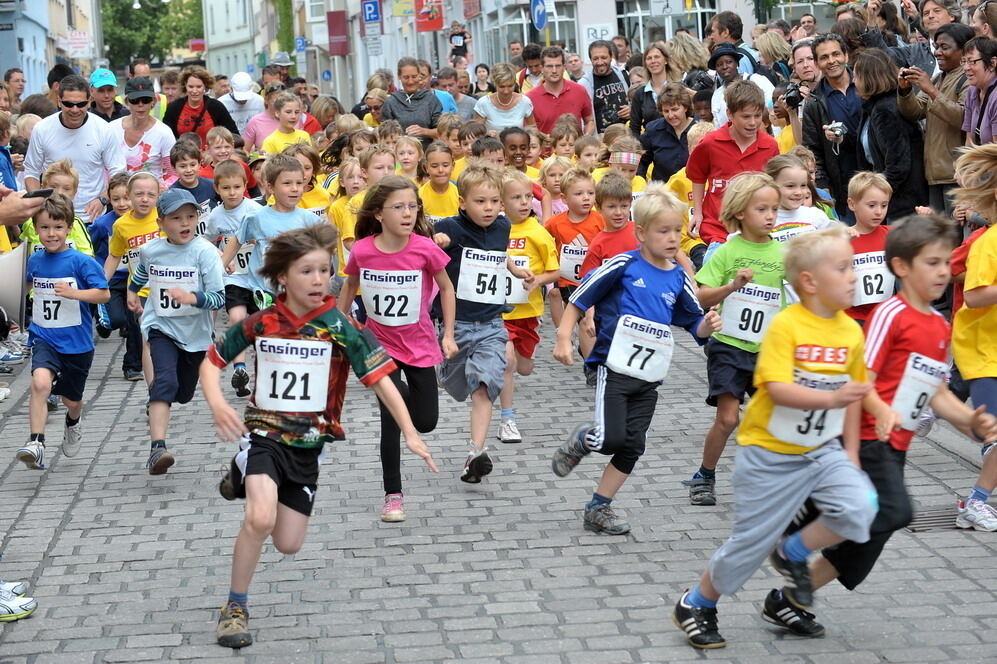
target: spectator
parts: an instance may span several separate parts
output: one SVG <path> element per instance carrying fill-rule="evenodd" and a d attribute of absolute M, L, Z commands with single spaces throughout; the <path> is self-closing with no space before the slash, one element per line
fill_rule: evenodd
<path fill-rule="evenodd" d="M 936 59 L 941 73 L 932 79 L 925 71 L 915 67 L 901 71 L 898 81 L 898 102 L 901 113 L 910 121 L 924 121 L 924 166 L 928 187 L 928 203 L 933 209 L 951 215 L 952 207 L 949 192 L 954 186 L 954 170 L 952 157 L 964 142 L 962 131 L 965 99 L 969 89 L 967 77 L 962 72 L 960 62 L 964 54 L 964 46 L 974 35 L 972 28 L 958 23 L 951 23 L 936 30 L 934 39 Z M 914 85 L 920 90 L 914 95 Z"/>
<path fill-rule="evenodd" d="M 984 37 L 977 37 L 966 43 L 961 64 L 970 87 L 965 99 L 965 111 L 962 129 L 966 134 L 966 146 L 981 145 L 994 142 L 994 137 L 997 133 L 997 96 L 992 94 L 997 83 L 997 41 Z"/>
<path fill-rule="evenodd" d="M 612 41 L 596 40 L 589 45 L 588 50 L 589 59 L 592 64 L 592 71 L 584 76 L 579 82 L 586 90 L 592 103 L 596 124 L 596 132 L 602 134 L 609 125 L 627 121 L 630 116 L 630 108 L 628 104 L 627 93 L 629 86 L 629 80 L 626 73 L 617 66 L 616 47 Z"/>
<path fill-rule="evenodd" d="M 611 39 L 616 51 L 614 57 L 616 66 L 621 69 L 626 70 L 631 53 L 630 46 L 630 41 L 625 35 L 617 35 Z"/>
<path fill-rule="evenodd" d="M 475 79 L 472 90 L 470 94 L 479 97 L 486 94 L 494 93 L 496 90 L 495 86 L 490 79 L 491 71 L 488 65 L 484 63 L 479 63 L 475 68 Z"/>
<path fill-rule="evenodd" d="M 972 13 L 972 20 L 971 25 L 975 32 L 975 36 L 980 36 L 994 38 L 997 36 L 997 3 L 991 2 L 987 2 L 978 6 Z"/>
<path fill-rule="evenodd" d="M 319 95 L 312 103 L 310 108 L 311 114 L 323 129 L 336 120 L 339 115 L 345 114 L 345 110 L 337 99 L 330 95 Z"/>
<path fill-rule="evenodd" d="M 483 96 L 476 101 L 474 111 L 474 119 L 484 123 L 488 131 L 497 133 L 508 127 L 517 126 L 523 127 L 534 125 L 533 102 L 526 96 L 516 91 L 516 73 L 510 64 L 498 63 L 492 71 L 492 79 L 496 89 L 494 94 Z"/>
<path fill-rule="evenodd" d="M 41 118 L 47 117 L 55 113 L 59 110 L 57 105 L 50 101 L 46 95 L 40 94 L 32 94 L 25 98 L 21 103 L 20 115 L 35 115 Z"/>
<path fill-rule="evenodd" d="M 386 94 L 390 94 L 391 90 L 391 79 L 379 70 L 367 78 L 365 90 L 368 93 L 375 88 L 383 90 Z M 359 103 L 350 112 L 360 120 L 364 120 L 370 109 L 366 105 L 366 93 L 365 98 L 361 99 Z"/>
<path fill-rule="evenodd" d="M 41 209 L 45 202 L 46 198 L 24 198 L 25 192 L 16 192 L 0 185 L 0 225 L 7 226 L 16 226 L 22 224 L 35 215 Z"/>
<path fill-rule="evenodd" d="M 277 68 L 277 72 L 280 78 L 280 82 L 284 84 L 286 88 L 289 86 L 290 72 L 290 68 L 293 64 L 288 53 L 283 51 L 275 53 L 275 54 L 270 63 L 270 65 Z"/>
<path fill-rule="evenodd" d="M 109 70 L 101 68 L 95 70 L 90 77 L 92 103 L 89 111 L 107 122 L 109 122 L 128 115 L 130 111 L 115 99 L 117 82 L 116 76 Z"/>
<path fill-rule="evenodd" d="M 695 91 L 714 87 L 714 77 L 707 72 L 710 53 L 701 41 L 691 37 L 687 34 L 677 33 L 665 44 L 666 58 L 670 71 L 678 75 L 672 77 L 680 80 L 687 87 Z M 631 80 L 633 74 L 631 68 Z"/>
<path fill-rule="evenodd" d="M 472 58 L 471 46 L 472 38 L 470 34 L 462 24 L 458 21 L 453 21 L 451 27 L 448 39 L 450 46 L 449 63 L 454 67 L 456 58 L 461 57 L 466 61 Z"/>
<path fill-rule="evenodd" d="M 792 34 L 792 29 L 789 23 L 783 19 L 775 19 L 770 21 L 766 26 L 767 31 L 775 34 L 781 38 L 788 45 L 792 43 L 791 32 Z M 759 47 L 756 40 L 754 44 L 757 49 Z"/>
<path fill-rule="evenodd" d="M 799 40 L 816 36 L 817 32 L 817 22 L 815 16 L 807 12 L 800 18 L 797 32 L 791 32 L 791 36 L 794 42 Z"/>
<path fill-rule="evenodd" d="M 163 95 L 165 95 L 167 105 L 172 102 L 180 98 L 180 73 L 175 70 L 166 70 L 160 77 L 160 88 Z M 165 117 L 165 110 L 163 114 Z"/>
<path fill-rule="evenodd" d="M 167 185 L 172 184 L 175 176 L 170 160 L 170 152 L 177 140 L 169 128 L 152 115 L 151 111 L 155 100 L 155 91 L 151 79 L 143 77 L 136 77 L 127 80 L 125 87 L 125 98 L 131 114 L 112 121 L 109 126 L 118 142 L 124 158 L 126 170 L 131 173 L 143 171 L 148 172 Z"/>
<path fill-rule="evenodd" d="M 737 63 L 746 56 L 732 44 L 724 43 L 715 48 L 708 63 L 709 68 L 716 71 L 719 83 L 712 96 L 711 109 L 714 121 L 718 127 L 725 125 L 728 120 L 725 92 L 728 86 L 735 81 L 744 79 L 755 83 L 761 90 L 766 101 L 766 105 L 770 107 L 774 87 L 767 77 L 760 74 L 751 74 L 744 78 Z"/>
<path fill-rule="evenodd" d="M 64 78 L 75 73 L 68 65 L 61 63 L 57 63 L 48 73 L 47 78 L 47 82 L 49 90 L 47 97 L 58 109 L 60 98 L 59 92 L 60 88 L 60 81 Z"/>
<path fill-rule="evenodd" d="M 458 115 L 464 120 L 468 120 L 473 119 L 474 111 L 477 100 L 473 97 L 461 93 L 457 86 L 458 73 L 453 67 L 442 67 L 437 74 L 437 81 L 440 91 L 446 92 L 450 94 L 456 105 Z"/>
<path fill-rule="evenodd" d="M 509 63 L 513 65 L 514 68 L 521 69 L 524 65 L 524 61 L 522 56 L 524 48 L 522 42 L 519 40 L 511 40 L 508 44 Z"/>
<path fill-rule="evenodd" d="M 759 62 L 773 70 L 782 81 L 788 81 L 791 76 L 791 71 L 787 62 L 791 56 L 791 46 L 776 32 L 767 32 L 759 37 L 754 43 L 759 53 Z"/>
<path fill-rule="evenodd" d="M 176 137 L 189 132 L 197 133 L 201 140 L 201 149 L 207 149 L 206 139 L 207 133 L 213 126 L 223 126 L 233 133 L 238 133 L 238 129 L 227 109 L 220 101 L 205 96 L 214 83 L 214 78 L 207 70 L 198 66 L 189 66 L 183 72 L 179 82 L 187 95 L 169 103 L 163 121 L 173 132 Z"/>
<path fill-rule="evenodd" d="M 566 69 L 571 80 L 575 82 L 579 82 L 585 74 L 585 64 L 580 55 L 575 53 L 567 54 Z"/>
<path fill-rule="evenodd" d="M 369 112 L 364 116 L 363 121 L 367 127 L 375 128 L 379 126 L 381 122 L 383 107 L 388 98 L 388 93 L 379 88 L 374 88 L 368 91 L 364 102 Z"/>
<path fill-rule="evenodd" d="M 230 85 L 229 76 L 220 73 L 219 75 L 215 76 L 215 80 L 210 92 L 210 96 L 215 99 L 219 99 L 230 92 Z"/>
<path fill-rule="evenodd" d="M 808 89 L 804 93 L 809 97 L 809 92 L 813 90 L 817 83 L 820 76 L 820 72 L 816 64 L 814 52 L 813 53 L 812 40 L 808 39 L 797 43 L 793 46 L 791 54 L 791 61 L 794 78 Z"/>
<path fill-rule="evenodd" d="M 740 58 L 738 65 L 739 70 L 746 76 L 755 73 L 755 68 L 758 62 L 758 52 L 746 46 L 742 40 L 743 24 L 739 15 L 731 11 L 722 11 L 712 18 L 710 23 L 708 36 L 713 45 L 730 42 L 744 57 Z"/>
<path fill-rule="evenodd" d="M 565 79 L 564 60 L 564 52 L 560 47 L 552 46 L 543 50 L 541 55 L 543 64 L 543 79 L 542 84 L 532 89 L 527 95 L 533 105 L 535 122 L 542 133 L 550 133 L 558 119 L 565 114 L 571 114 L 577 118 L 584 135 L 592 134 L 595 130 L 592 106 L 589 96 L 581 85 Z"/>
<path fill-rule="evenodd" d="M 662 117 L 649 123 L 646 130 L 639 139 L 644 150 L 638 170 L 638 175 L 645 176 L 649 167 L 653 162 L 652 180 L 666 182 L 675 173 L 685 167 L 689 154 L 687 135 L 689 130 L 695 123 L 693 116 L 691 91 L 680 83 L 669 83 L 658 98 L 659 111 Z"/>
<path fill-rule="evenodd" d="M 398 62 L 398 76 L 403 88 L 391 94 L 384 106 L 381 113 L 383 120 L 394 119 L 400 123 L 406 135 L 419 137 L 426 146 L 437 135 L 436 127 L 443 110 L 441 103 L 433 91 L 424 86 L 423 75 L 420 70 L 418 61 L 410 57 L 403 57 Z"/>
<path fill-rule="evenodd" d="M 7 70 L 4 74 L 4 82 L 8 87 L 11 97 L 10 101 L 13 112 L 19 112 L 19 107 L 26 85 L 26 79 L 23 71 L 19 68 L 14 67 Z"/>
<path fill-rule="evenodd" d="M 281 73 L 281 69 L 273 64 L 271 64 L 264 67 L 261 71 L 261 89 L 269 89 L 276 85 L 286 86 L 284 78 Z"/>
<path fill-rule="evenodd" d="M 634 135 L 639 137 L 648 123 L 660 117 L 657 107 L 656 98 L 676 75 L 670 75 L 669 66 L 669 58 L 665 44 L 659 41 L 648 46 L 643 55 L 643 65 L 650 74 L 650 79 L 643 88 L 636 91 L 631 103 L 630 120 L 630 127 Z"/>
<path fill-rule="evenodd" d="M 11 99 L 12 95 L 10 91 L 9 86 L 5 83 L 0 83 L 0 110 L 10 112 L 11 110 Z"/>
<path fill-rule="evenodd" d="M 245 72 L 237 72 L 231 78 L 229 92 L 218 99 L 225 107 L 236 126 L 237 130 L 241 134 L 252 117 L 264 111 L 265 108 L 263 98 L 254 91 L 254 83 L 251 76 Z"/>
<path fill-rule="evenodd" d="M 39 188 L 42 173 L 54 162 L 68 158 L 79 173 L 80 182 L 74 201 L 75 212 L 87 223 L 103 213 L 107 202 L 105 187 L 108 177 L 125 169 L 123 154 L 114 134 L 104 120 L 88 112 L 90 101 L 90 84 L 77 74 L 60 79 L 59 92 L 61 111 L 42 120 L 34 127 L 25 161 L 25 184 L 29 192 Z"/>
<path fill-rule="evenodd" d="M 543 49 L 539 45 L 530 43 L 522 50 L 522 58 L 524 63 L 524 67 L 519 73 L 518 79 L 520 92 L 525 94 L 541 83 L 543 79 L 543 65 L 541 54 Z"/>

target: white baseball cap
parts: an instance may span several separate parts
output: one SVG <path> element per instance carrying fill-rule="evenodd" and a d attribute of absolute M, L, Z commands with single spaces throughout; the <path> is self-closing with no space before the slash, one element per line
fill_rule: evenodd
<path fill-rule="evenodd" d="M 230 79 L 231 94 L 234 99 L 238 101 L 247 101 L 254 94 L 253 89 L 254 82 L 250 74 L 243 72 L 237 72 Z"/>

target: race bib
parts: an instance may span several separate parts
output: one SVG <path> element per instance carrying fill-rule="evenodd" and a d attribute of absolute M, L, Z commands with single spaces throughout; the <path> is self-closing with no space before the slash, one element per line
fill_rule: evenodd
<path fill-rule="evenodd" d="M 781 307 L 781 289 L 750 283 L 726 297 L 721 313 L 723 334 L 746 342 L 757 343 L 761 341 L 766 330 Z"/>
<path fill-rule="evenodd" d="M 327 220 L 327 207 L 319 207 L 315 208 L 304 208 L 310 212 L 323 221 Z"/>
<path fill-rule="evenodd" d="M 627 314 L 619 318 L 606 360 L 606 366 L 615 372 L 650 382 L 663 381 L 667 374 L 674 349 L 674 341 L 669 326 Z"/>
<path fill-rule="evenodd" d="M 461 48 L 464 44 L 464 37 L 460 35 L 451 36 L 451 43 L 454 47 Z"/>
<path fill-rule="evenodd" d="M 149 281 L 150 295 L 157 316 L 176 317 L 195 315 L 198 311 L 196 307 L 181 303 L 170 296 L 168 291 L 173 288 L 180 288 L 188 292 L 195 292 L 200 290 L 200 277 L 197 267 L 177 267 L 150 265 L 149 270 Z"/>
<path fill-rule="evenodd" d="M 233 269 L 232 274 L 237 275 L 247 274 L 250 257 L 255 247 L 253 243 L 248 242 L 243 244 L 235 255 L 231 263 Z M 230 237 L 226 236 L 223 240 L 223 249 L 229 245 L 231 241 Z"/>
<path fill-rule="evenodd" d="M 581 267 L 589 247 L 567 244 L 561 246 L 559 261 L 560 261 L 560 276 L 565 279 L 574 282 L 579 282 L 581 278 Z"/>
<path fill-rule="evenodd" d="M 948 364 L 911 352 L 908 357 L 906 367 L 890 407 L 902 417 L 901 428 L 910 431 L 916 431 L 921 412 L 934 396 L 947 375 Z"/>
<path fill-rule="evenodd" d="M 333 348 L 331 342 L 299 339 L 284 339 L 261 337 L 255 343 L 257 363 L 256 386 L 254 397 L 256 405 L 263 409 L 284 412 L 324 412 L 327 403 L 328 381 Z"/>
<path fill-rule="evenodd" d="M 784 243 L 787 242 L 795 236 L 816 231 L 817 229 L 814 225 L 804 222 L 799 223 L 788 223 L 775 227 L 770 234 L 771 239 Z"/>
<path fill-rule="evenodd" d="M 210 201 L 204 201 L 197 204 L 198 212 L 198 221 L 195 229 L 195 233 L 200 236 L 206 236 L 207 232 L 207 219 L 211 210 Z M 214 238 L 206 238 L 213 242 Z"/>
<path fill-rule="evenodd" d="M 853 257 L 853 266 L 857 280 L 853 304 L 855 306 L 882 302 L 893 295 L 895 286 L 895 278 L 886 265 L 884 251 L 857 254 Z"/>
<path fill-rule="evenodd" d="M 463 251 L 456 296 L 460 299 L 486 304 L 503 304 L 505 300 L 505 278 L 507 273 L 506 264 L 507 254 L 503 251 L 487 251 L 464 247 Z"/>
<path fill-rule="evenodd" d="M 529 294 L 525 288 L 523 280 L 515 277 L 507 271 L 505 278 L 505 303 L 513 305 L 527 303 L 529 299 Z M 520 269 L 529 269 L 529 256 L 511 256 L 512 261 Z"/>
<path fill-rule="evenodd" d="M 773 407 L 768 429 L 772 435 L 782 441 L 804 447 L 816 447 L 841 435 L 843 431 L 846 409 L 842 408 L 810 410 L 796 409 L 777 405 Z M 809 388 L 828 392 L 836 390 L 843 386 L 850 378 L 847 374 L 830 376 L 794 368 L 794 383 Z"/>
<path fill-rule="evenodd" d="M 410 325 L 418 322 L 421 309 L 422 283 L 422 272 L 418 270 L 395 271 L 375 270 L 363 268 L 359 271 L 361 296 L 369 317 L 380 324 L 388 326 L 399 326 Z"/>
<path fill-rule="evenodd" d="M 77 284 L 75 278 L 45 278 L 35 277 L 32 284 L 34 292 L 32 315 L 32 321 L 37 325 L 44 328 L 62 328 L 76 326 L 81 324 L 80 301 L 61 297 L 55 294 L 55 287 L 58 282 L 68 283 L 71 287 L 76 288 Z"/>
<path fill-rule="evenodd" d="M 31 249 L 32 253 L 36 253 L 44 250 L 44 245 L 39 241 L 31 244 Z M 67 237 L 66 241 L 66 245 L 68 248 L 75 249 L 77 248 L 74 239 Z"/>

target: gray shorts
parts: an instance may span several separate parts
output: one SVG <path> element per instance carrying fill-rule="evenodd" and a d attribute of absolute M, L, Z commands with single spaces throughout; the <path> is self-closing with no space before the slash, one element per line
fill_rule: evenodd
<path fill-rule="evenodd" d="M 712 555 L 709 566 L 712 583 L 720 594 L 729 595 L 737 591 L 761 565 L 775 547 L 798 510 L 809 497 L 821 512 L 820 520 L 832 531 L 847 540 L 862 542 L 869 540 L 869 529 L 878 510 L 877 493 L 866 474 L 849 461 L 838 441 L 834 440 L 803 455 L 775 453 L 756 445 L 738 446 L 732 479 L 735 497 L 735 520 L 730 538 Z"/>
<path fill-rule="evenodd" d="M 506 344 L 508 340 L 508 334 L 502 318 L 478 322 L 455 321 L 455 340 L 459 350 L 451 359 L 445 359 L 437 368 L 438 379 L 444 388 L 455 400 L 462 402 L 483 384 L 486 388 L 489 398 L 494 401 L 499 395 L 504 383 L 504 374 L 506 366 Z"/>

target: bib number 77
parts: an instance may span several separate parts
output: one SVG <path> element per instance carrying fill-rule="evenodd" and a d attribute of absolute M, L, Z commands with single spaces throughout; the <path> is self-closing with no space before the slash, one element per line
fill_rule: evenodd
<path fill-rule="evenodd" d="M 627 366 L 641 372 L 645 371 L 647 365 L 656 352 L 654 348 L 635 343 L 631 346 L 634 349 L 627 362 Z"/>

